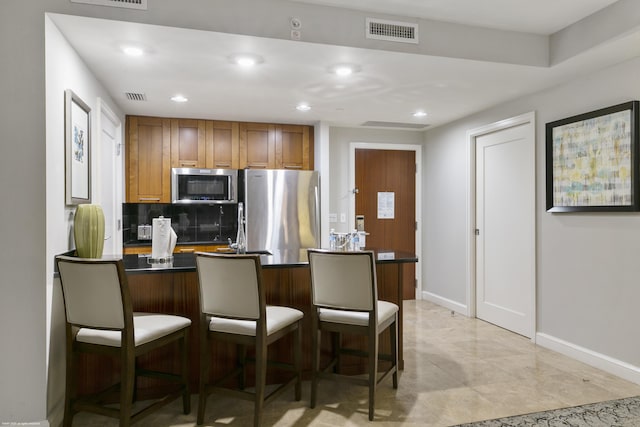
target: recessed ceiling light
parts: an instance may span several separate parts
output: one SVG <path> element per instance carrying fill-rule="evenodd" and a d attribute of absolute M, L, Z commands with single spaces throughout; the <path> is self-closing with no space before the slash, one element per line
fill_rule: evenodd
<path fill-rule="evenodd" d="M 255 65 L 256 63 L 255 59 L 250 57 L 238 57 L 236 61 L 238 65 L 242 66 L 243 67 L 251 67 Z"/>
<path fill-rule="evenodd" d="M 142 48 L 135 46 L 126 46 L 122 48 L 122 50 L 126 55 L 134 57 L 142 56 L 144 54 L 144 50 Z"/>
<path fill-rule="evenodd" d="M 234 63 L 244 68 L 250 68 L 264 61 L 260 56 L 252 54 L 239 54 L 235 55 L 231 58 Z"/>
<path fill-rule="evenodd" d="M 312 108 L 307 104 L 305 103 L 301 103 L 296 106 L 296 108 L 297 110 L 302 111 L 308 111 Z"/>
<path fill-rule="evenodd" d="M 336 75 L 341 76 L 348 76 L 352 74 L 353 72 L 353 68 L 346 66 L 342 65 L 344 66 L 338 66 L 334 68 L 334 71 Z"/>
<path fill-rule="evenodd" d="M 346 77 L 351 75 L 360 71 L 360 67 L 357 65 L 349 63 L 341 63 L 331 66 L 328 70 L 329 72 L 336 75 L 340 77 Z"/>
<path fill-rule="evenodd" d="M 427 116 L 427 113 L 423 111 L 420 110 L 413 113 L 414 118 L 415 117 L 423 117 Z"/>
<path fill-rule="evenodd" d="M 182 95 L 176 95 L 171 98 L 172 101 L 179 103 L 187 102 L 188 100 L 187 98 Z"/>

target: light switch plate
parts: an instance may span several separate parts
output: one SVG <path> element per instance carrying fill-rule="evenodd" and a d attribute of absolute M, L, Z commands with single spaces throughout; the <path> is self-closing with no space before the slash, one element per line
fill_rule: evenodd
<path fill-rule="evenodd" d="M 346 213 L 340 213 L 340 222 L 342 223 L 346 223 Z"/>

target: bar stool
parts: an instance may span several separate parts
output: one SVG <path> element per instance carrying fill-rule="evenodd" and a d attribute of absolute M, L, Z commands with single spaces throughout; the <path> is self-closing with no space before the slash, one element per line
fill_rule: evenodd
<path fill-rule="evenodd" d="M 318 382 L 320 378 L 349 381 L 354 383 L 369 386 L 369 420 L 374 420 L 374 413 L 376 386 L 392 373 L 393 389 L 398 387 L 397 367 L 398 363 L 397 339 L 398 333 L 398 306 L 390 302 L 378 300 L 374 255 L 372 251 L 345 252 L 335 252 L 317 249 L 308 249 L 308 256 L 311 273 L 312 297 L 312 382 L 310 408 L 314 408 L 316 404 Z M 337 369 L 341 352 L 368 358 L 367 379 L 337 374 L 329 370 Z M 328 366 L 321 371 L 320 367 L 321 331 L 329 331 L 332 335 L 333 358 Z M 341 333 L 364 335 L 368 338 L 368 348 L 366 352 L 341 347 Z M 391 354 L 380 354 L 378 350 L 379 335 L 389 327 L 391 344 Z M 378 371 L 378 359 L 392 362 L 391 366 L 379 376 Z"/>
<path fill-rule="evenodd" d="M 55 260 L 60 275 L 66 320 L 66 388 L 63 426 L 70 427 L 75 414 L 82 411 L 91 412 L 119 419 L 119 426 L 128 426 L 182 395 L 184 415 L 190 413 L 190 395 L 188 381 L 187 343 L 190 319 L 173 315 L 133 312 L 127 279 L 122 260 L 85 259 L 58 255 Z M 120 382 L 93 396 L 77 396 L 77 358 L 79 353 L 96 353 L 110 355 L 120 359 Z M 157 348 L 175 342 L 179 343 L 181 362 L 181 374 L 177 374 L 138 369 L 136 365 L 136 358 Z M 164 379 L 178 384 L 176 390 L 135 413 L 132 410 L 137 375 Z M 103 405 L 104 401 L 119 390 L 119 408 Z"/>
<path fill-rule="evenodd" d="M 263 406 L 289 387 L 295 385 L 295 398 L 298 402 L 301 398 L 301 337 L 303 312 L 292 308 L 266 305 L 260 260 L 259 255 L 246 255 L 203 253 L 199 252 L 195 254 L 199 281 L 201 313 L 200 358 L 200 382 L 197 424 L 203 424 L 207 397 L 213 393 L 236 397 L 254 402 L 254 426 L 261 426 Z M 267 346 L 293 332 L 294 358 L 293 363 L 277 363 L 278 367 L 293 372 L 293 377 L 267 395 L 265 391 L 267 361 Z M 213 383 L 209 383 L 211 358 L 210 349 L 214 341 L 223 341 L 237 344 L 240 355 L 237 368 L 232 372 Z M 245 365 L 245 346 L 255 346 L 255 392 L 244 391 Z M 222 386 L 228 379 L 239 377 L 240 390 Z"/>

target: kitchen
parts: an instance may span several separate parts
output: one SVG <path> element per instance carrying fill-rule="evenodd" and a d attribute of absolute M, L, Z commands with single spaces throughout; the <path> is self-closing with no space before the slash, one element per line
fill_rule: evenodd
<path fill-rule="evenodd" d="M 176 252 L 190 252 L 201 250 L 229 249 L 229 244 L 236 240 L 238 203 L 243 203 L 249 251 L 261 250 L 314 247 L 320 243 L 319 220 L 319 180 L 317 172 L 303 172 L 313 170 L 313 126 L 301 126 L 157 118 L 129 116 L 127 120 L 127 198 L 123 208 L 123 229 L 124 253 L 150 253 L 151 229 L 152 219 L 161 215 L 172 220 L 172 226 L 177 235 Z M 244 168 L 256 168 L 275 172 L 289 170 L 287 174 L 259 179 L 254 170 Z M 277 229 L 264 228 L 268 217 Z M 172 131 L 163 133 L 163 127 L 169 123 Z M 311 236 L 311 242 L 301 242 L 305 235 Z M 171 134 L 170 141 L 164 141 L 162 135 Z M 306 208 L 294 209 L 303 203 Z M 158 166 L 169 164 L 170 168 Z M 290 217 L 283 216 L 286 211 Z M 169 150 L 160 149 L 169 146 Z"/>
<path fill-rule="evenodd" d="M 213 222 L 207 222 L 205 229 L 217 229 L 209 242 L 197 241 L 224 248 L 228 243 L 215 225 L 216 218 L 220 213 L 220 206 L 206 204 L 195 207 L 171 203 L 171 166 L 179 167 L 184 166 L 216 169 L 220 167 L 240 170 L 254 162 L 254 167 L 284 168 L 285 164 L 296 169 L 312 169 L 322 167 L 316 163 L 317 153 L 328 148 L 315 145 L 316 136 L 324 127 L 285 122 L 268 124 L 251 121 L 225 121 L 170 117 L 152 117 L 145 115 L 131 115 L 120 122 L 125 137 L 120 159 L 124 157 L 121 186 L 127 190 L 123 196 L 124 205 L 123 214 L 124 237 L 132 230 L 138 231 L 139 217 L 144 217 L 143 225 L 148 224 L 163 212 L 151 211 L 155 208 L 168 209 L 169 216 L 175 221 L 176 232 L 181 232 L 181 226 L 194 227 L 201 210 L 210 211 L 203 216 L 213 216 Z M 88 81 L 88 86 L 97 88 L 96 96 L 108 101 L 108 95 L 101 91 L 88 70 L 81 64 L 77 67 L 78 75 L 69 73 L 69 63 L 81 62 L 51 21 L 51 33 L 48 39 L 52 59 L 48 69 L 51 81 L 47 88 L 53 93 L 74 84 L 75 91 L 84 94 L 83 98 L 92 97 L 91 90 L 78 88 L 78 82 Z M 146 157 L 147 161 L 138 165 L 138 169 L 156 167 L 157 175 L 147 175 L 147 180 L 140 185 L 140 173 L 136 173 L 136 182 L 131 182 L 131 164 L 137 159 L 132 150 L 140 150 L 140 134 L 151 135 L 161 135 L 161 146 L 167 148 Z M 189 284 L 183 288 L 185 292 L 193 292 L 193 278 L 189 276 L 183 280 L 181 275 L 186 273 L 176 273 L 171 280 L 161 273 L 153 275 L 135 275 L 136 279 L 143 281 L 140 289 L 148 289 L 145 280 L 166 279 L 160 286 L 171 288 L 175 280 Z M 283 286 L 300 286 L 299 270 L 287 269 L 271 269 L 272 280 L 287 277 L 298 278 L 294 281 L 278 280 Z M 144 252 L 150 252 L 149 241 L 132 241 L 127 238 L 124 250 L 134 251 L 144 245 Z M 401 132 L 402 138 L 393 138 L 400 142 L 419 142 L 420 134 L 413 132 Z M 54 233 L 71 232 L 74 207 L 65 207 L 67 230 L 59 229 Z M 52 388 L 51 397 L 53 402 L 59 402 L 60 390 L 55 385 L 60 383 L 53 377 L 49 383 Z M 193 242 L 181 241 L 176 250 L 197 250 Z M 225 218 L 232 218 L 235 226 L 234 206 L 222 207 Z M 50 160 L 53 168 L 59 162 L 61 153 L 55 153 Z M 375 131 L 375 136 L 395 135 L 396 132 Z M 61 111 L 52 99 L 50 112 Z M 195 214 L 187 212 L 175 212 L 170 209 L 182 209 L 195 210 Z M 197 155 L 204 151 L 204 164 L 199 164 Z M 52 195 L 60 191 L 53 188 L 57 178 L 47 183 L 52 185 Z M 136 219 L 134 228 L 130 209 L 135 211 Z M 175 159 L 176 163 L 171 164 L 173 154 L 184 155 Z M 96 180 L 104 179 L 104 173 L 96 173 Z M 61 362 L 54 358 L 49 366 L 55 366 Z M 52 132 L 56 132 L 57 125 L 52 120 Z M 97 116 L 103 110 L 102 106 L 96 107 Z M 180 213 L 187 213 L 183 220 L 180 225 Z M 95 169 L 99 171 L 105 166 L 99 163 Z M 322 237 L 328 240 L 328 226 L 326 231 Z M 246 149 L 246 164 L 241 163 Z M 189 294 L 186 300 L 193 301 L 193 295 Z M 323 174 L 328 183 L 329 172 Z M 328 185 L 323 188 L 321 183 L 321 191 L 327 191 Z M 103 200 L 97 193 L 96 202 Z M 142 200 L 142 198 L 155 198 L 152 200 Z M 60 297 L 53 294 L 54 301 Z M 247 231 L 251 236 L 249 223 Z M 206 244 L 197 248 L 206 248 Z M 101 188 L 99 181 L 96 187 Z M 117 207 L 112 211 L 117 213 Z M 56 317 L 54 312 L 54 326 Z"/>

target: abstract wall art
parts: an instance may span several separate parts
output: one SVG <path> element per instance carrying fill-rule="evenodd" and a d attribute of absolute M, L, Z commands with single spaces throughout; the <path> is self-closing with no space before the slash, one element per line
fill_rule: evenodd
<path fill-rule="evenodd" d="M 640 201 L 638 137 L 638 100 L 625 103 L 578 115 L 546 124 L 546 202 L 547 212 L 606 211 L 640 211 Z"/>

